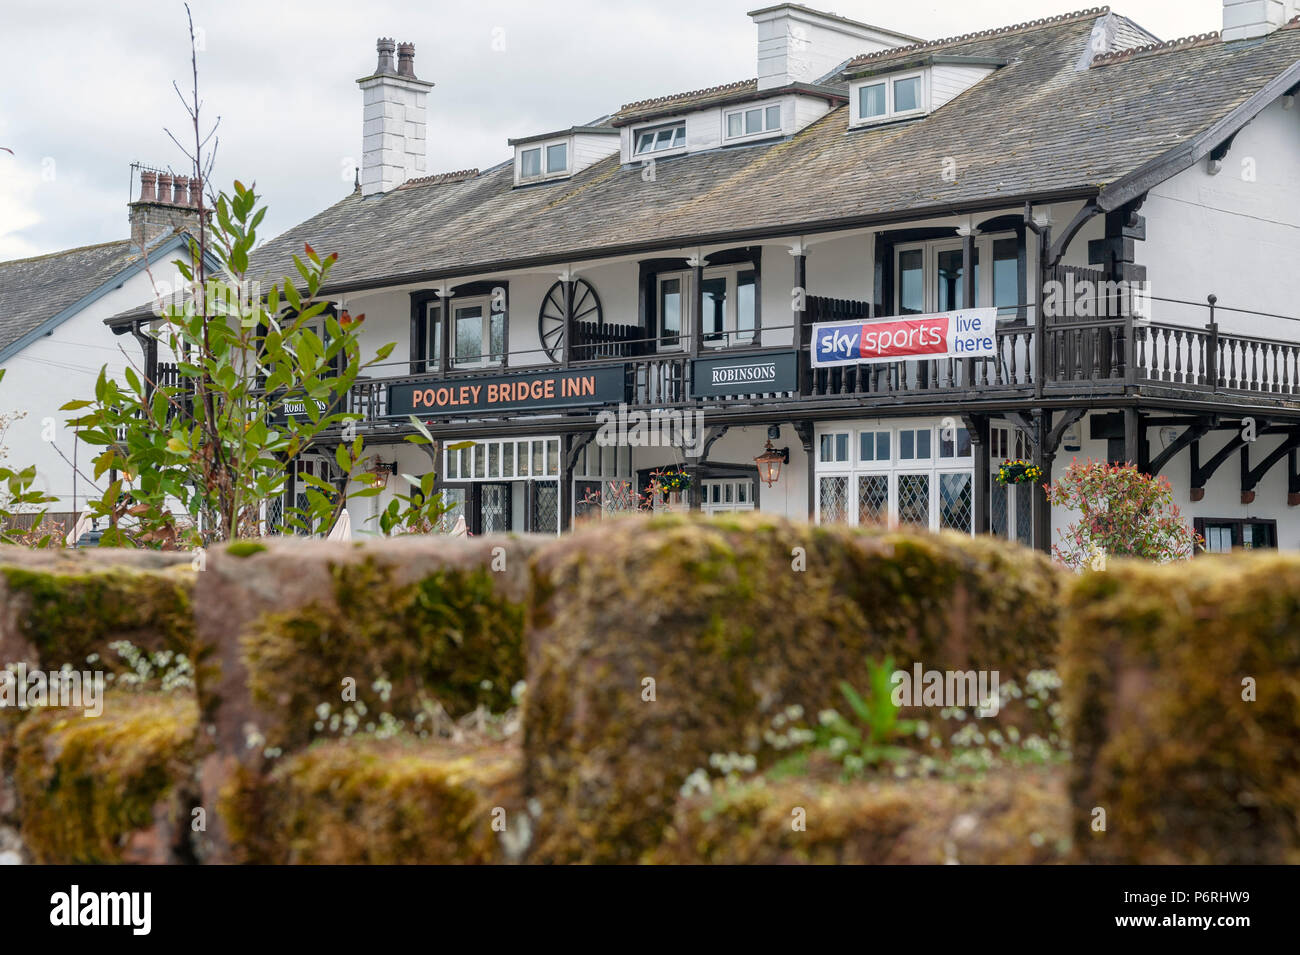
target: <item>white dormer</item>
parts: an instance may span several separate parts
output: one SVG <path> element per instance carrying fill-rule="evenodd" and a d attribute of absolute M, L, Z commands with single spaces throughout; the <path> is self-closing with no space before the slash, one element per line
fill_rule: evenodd
<path fill-rule="evenodd" d="M 509 140 L 508 144 L 515 148 L 514 168 L 516 187 L 566 178 L 619 151 L 619 131 L 603 123 L 609 117 L 603 117 L 593 123 L 555 132 Z"/>
<path fill-rule="evenodd" d="M 977 57 L 941 56 L 904 57 L 897 60 L 878 64 L 863 63 L 855 68 L 852 64 L 845 72 L 849 85 L 850 127 L 860 127 L 920 117 L 939 109 L 1003 65 L 1005 61 Z"/>
<path fill-rule="evenodd" d="M 754 80 L 626 106 L 612 120 L 622 131 L 622 163 L 638 163 L 719 148 L 739 147 L 790 137 L 847 100 L 843 89 L 795 83 L 780 89 L 759 91 Z"/>

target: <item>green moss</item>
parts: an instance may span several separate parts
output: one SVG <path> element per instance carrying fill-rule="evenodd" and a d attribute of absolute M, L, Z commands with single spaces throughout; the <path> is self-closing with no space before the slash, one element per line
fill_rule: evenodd
<path fill-rule="evenodd" d="M 240 558 L 245 558 L 267 550 L 266 546 L 260 542 L 249 540 L 234 541 L 226 547 L 226 552 L 232 556 Z"/>
<path fill-rule="evenodd" d="M 915 535 L 800 525 L 761 514 L 709 522 L 677 514 L 590 528 L 536 556 L 530 610 L 527 781 L 546 807 L 536 858 L 552 861 L 631 861 L 658 842 L 682 780 L 715 752 L 762 751 L 763 732 L 775 710 L 797 703 L 809 713 L 843 704 L 839 681 L 865 686 L 867 661 L 892 656 L 899 667 L 999 670 L 1005 680 L 1054 665 L 1061 572 L 1040 555 L 1003 543 L 952 535 Z M 644 679 L 655 680 L 655 701 L 643 699 Z"/>
<path fill-rule="evenodd" d="M 1103 572 L 1078 576 L 1068 591 L 1062 654 L 1063 701 L 1074 763 L 1071 782 L 1075 845 L 1088 862 L 1156 864 L 1300 863 L 1300 663 L 1300 554 L 1271 554 L 1202 558 L 1166 567 L 1115 561 Z M 1092 828 L 1097 808 L 1106 810 L 1106 830 Z M 1244 679 L 1254 680 L 1255 700 L 1244 700 Z"/>
<path fill-rule="evenodd" d="M 157 822 L 156 810 L 187 783 L 193 771 L 197 707 L 189 695 L 159 696 L 109 693 L 101 717 L 89 718 L 67 709 L 45 709 L 28 713 L 14 732 L 12 765 L 18 794 L 22 836 L 35 861 L 42 863 L 100 863 L 120 861 L 130 834 Z M 184 807 L 172 805 L 169 812 L 176 817 Z"/>
<path fill-rule="evenodd" d="M 493 828 L 493 808 L 505 809 L 505 827 L 525 825 L 519 813 L 519 753 L 507 744 L 474 750 L 409 740 L 352 739 L 315 744 L 281 761 L 263 783 L 253 784 L 245 774 L 223 795 L 220 812 L 245 861 L 265 863 L 322 864 L 428 864 L 501 862 L 500 840 Z"/>
<path fill-rule="evenodd" d="M 188 569 L 151 572 L 114 568 L 70 574 L 8 566 L 1 568 L 14 608 L 18 629 L 34 646 L 42 666 L 55 669 L 66 663 L 81 667 L 89 654 L 97 654 L 108 666 L 115 657 L 107 645 L 123 638 L 150 652 L 165 649 L 192 656 L 194 637 L 191 598 L 195 575 Z"/>
<path fill-rule="evenodd" d="M 661 845 L 647 852 L 643 861 L 664 864 L 945 864 L 1040 864 L 1064 861 L 1068 847 L 1068 807 L 1062 773 L 1039 770 L 959 780 L 882 780 L 844 785 L 795 780 L 756 780 L 679 801 Z"/>
<path fill-rule="evenodd" d="M 409 723 L 425 702 L 435 701 L 456 717 L 483 705 L 497 713 L 510 707 L 512 686 L 523 678 L 523 606 L 503 599 L 488 568 L 438 568 L 413 583 L 395 583 L 392 568 L 372 560 L 333 567 L 333 599 L 262 617 L 243 635 L 242 644 L 253 699 L 272 721 L 263 731 L 270 746 L 289 748 L 308 742 L 316 733 L 317 707 L 324 703 L 337 712 L 348 704 L 342 701 L 343 679 L 355 680 L 356 697 L 371 719 L 386 711 Z M 392 685 L 387 698 L 375 682 L 382 678 Z"/>

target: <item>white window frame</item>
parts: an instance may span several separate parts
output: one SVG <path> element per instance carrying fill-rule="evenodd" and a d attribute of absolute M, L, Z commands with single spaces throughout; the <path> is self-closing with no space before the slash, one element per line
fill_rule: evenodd
<path fill-rule="evenodd" d="M 716 349 L 753 344 L 757 340 L 760 309 L 758 267 L 751 261 L 704 268 L 703 275 L 704 280 L 725 278 L 727 283 L 727 300 L 722 333 L 702 330 L 701 349 Z M 684 348 L 694 326 L 693 311 L 696 298 L 693 286 L 694 270 L 659 273 L 656 277 L 655 293 L 656 308 L 658 312 L 662 301 L 662 283 L 667 280 L 679 279 L 684 298 L 681 311 L 683 324 L 678 343 L 661 347 L 664 351 Z M 739 276 L 743 272 L 755 272 L 754 322 L 752 327 L 743 333 L 738 330 L 738 302 Z M 719 340 L 709 340 L 710 335 L 719 335 Z M 660 317 L 660 337 L 662 337 L 662 314 Z"/>
<path fill-rule="evenodd" d="M 558 137 L 553 139 L 533 141 L 517 146 L 515 165 L 515 179 L 517 185 L 533 183 L 565 178 L 572 176 L 573 164 L 573 137 Z M 563 171 L 547 172 L 547 156 L 549 147 L 564 145 L 566 149 L 566 163 Z M 539 174 L 526 177 L 523 172 L 523 158 L 525 153 L 533 150 L 539 150 Z"/>
<path fill-rule="evenodd" d="M 753 479 L 747 477 L 739 478 L 714 478 L 702 480 L 700 485 L 701 511 L 706 514 L 729 513 L 756 510 L 756 504 Z M 719 500 L 715 502 L 710 499 L 715 488 L 718 492 Z M 742 496 L 747 497 L 745 501 L 739 500 Z"/>
<path fill-rule="evenodd" d="M 634 162 L 683 154 L 687 151 L 689 131 L 685 117 L 650 123 L 631 129 L 630 152 L 630 161 Z M 658 132 L 667 128 L 682 127 L 682 146 L 671 146 L 642 153 L 637 151 L 638 142 L 642 134 L 649 132 Z"/>
<path fill-rule="evenodd" d="M 962 250 L 961 239 L 945 238 L 900 244 L 895 247 L 893 263 L 894 293 L 893 314 L 900 314 L 902 293 L 901 272 L 901 258 L 904 253 L 918 250 L 922 252 L 923 314 L 939 313 L 938 286 L 938 262 L 941 253 Z M 979 234 L 975 237 L 975 247 L 979 267 L 976 286 L 975 304 L 963 307 L 985 307 L 993 302 L 993 261 L 995 240 L 1015 238 L 1014 232 L 999 231 Z M 998 316 L 999 321 L 1014 320 L 1017 310 L 1008 308 Z"/>
<path fill-rule="evenodd" d="M 504 312 L 492 312 L 493 295 L 447 299 L 445 313 L 450 314 L 448 369 L 455 370 L 501 367 L 504 356 L 494 359 L 492 355 L 491 338 L 491 321 L 494 314 L 501 314 L 503 323 L 509 320 Z M 482 340 L 486 354 L 477 361 L 464 361 L 458 357 L 458 311 L 465 308 L 482 307 Z"/>
<path fill-rule="evenodd" d="M 880 74 L 865 78 L 850 85 L 851 123 L 852 127 L 872 125 L 890 121 L 924 115 L 929 112 L 930 96 L 930 78 L 928 68 L 896 74 Z M 859 91 L 863 88 L 881 84 L 885 84 L 886 102 L 885 114 L 877 116 L 865 117 L 861 115 Z M 914 109 L 900 111 L 895 109 L 894 98 L 894 89 L 895 83 L 919 77 L 920 84 L 919 106 Z"/>
<path fill-rule="evenodd" d="M 784 127 L 784 105 L 780 99 L 745 104 L 735 108 L 722 110 L 722 118 L 721 139 L 726 144 L 734 144 L 761 140 L 781 135 Z M 742 128 L 745 113 L 756 109 L 761 110 L 763 118 L 763 129 L 755 133 L 741 133 L 734 136 L 729 134 L 729 120 L 732 115 L 742 116 Z M 778 110 L 776 127 L 767 127 L 768 110 L 773 107 Z"/>
<path fill-rule="evenodd" d="M 857 421 L 816 431 L 814 445 L 814 477 L 816 492 L 816 521 L 822 521 L 822 477 L 842 476 L 846 478 L 846 524 L 857 526 L 859 519 L 857 501 L 858 477 L 885 475 L 888 480 L 887 525 L 893 529 L 902 526 L 899 519 L 899 482 L 902 475 L 926 475 L 928 480 L 928 530 L 941 530 L 941 499 L 940 484 L 944 474 L 965 474 L 970 479 L 972 495 L 974 491 L 974 466 L 973 449 L 968 455 L 940 458 L 938 440 L 940 425 L 919 422 L 888 425 Z M 900 458 L 900 432 L 909 431 L 930 431 L 931 443 L 929 458 Z M 889 461 L 863 460 L 861 456 L 862 434 L 889 433 L 890 447 Z M 821 438 L 847 433 L 849 444 L 847 461 L 821 461 Z"/>
<path fill-rule="evenodd" d="M 521 437 L 475 440 L 471 446 L 453 451 L 448 447 L 443 450 L 444 458 L 442 472 L 444 482 L 455 484 L 478 482 L 502 482 L 536 480 L 558 481 L 562 473 L 562 443 L 558 436 Z M 541 443 L 543 474 L 531 474 L 533 443 Z M 529 467 L 520 467 L 520 450 L 523 446 L 528 449 Z M 511 455 L 511 466 L 506 468 L 504 446 L 508 444 L 514 446 Z M 480 460 L 483 462 L 482 474 L 478 473 Z M 495 470 L 490 467 L 493 457 L 496 462 Z M 461 442 L 448 440 L 448 445 Z M 495 456 L 489 450 L 496 447 Z"/>

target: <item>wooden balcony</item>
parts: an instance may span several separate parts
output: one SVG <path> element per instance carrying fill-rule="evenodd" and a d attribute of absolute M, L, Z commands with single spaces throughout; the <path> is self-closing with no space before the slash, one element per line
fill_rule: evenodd
<path fill-rule="evenodd" d="M 1120 318 L 1047 320 L 1039 363 L 1038 327 L 1026 320 L 1024 307 L 998 323 L 994 357 L 944 358 L 830 368 L 811 368 L 806 340 L 798 355 L 799 379 L 797 389 L 713 397 L 692 396 L 690 348 L 658 352 L 635 326 L 611 325 L 581 329 L 569 369 L 621 367 L 624 373 L 624 400 L 632 408 L 734 408 L 807 406 L 812 414 L 820 404 L 855 402 L 880 407 L 958 399 L 968 404 L 988 400 L 997 402 L 1136 394 L 1182 397 L 1199 403 L 1250 398 L 1284 407 L 1300 392 L 1300 343 L 1225 333 L 1218 329 L 1211 303 L 1205 327 Z M 396 384 L 462 383 L 483 377 L 506 378 L 556 371 L 561 366 L 551 361 L 499 368 L 460 369 L 447 373 L 360 380 L 353 388 L 346 407 L 368 424 L 401 424 L 405 416 L 388 412 L 389 387 Z M 863 302 L 810 297 L 804 324 L 867 318 L 868 306 Z M 792 349 L 745 346 L 700 349 L 700 357 L 725 356 L 762 358 Z M 564 411 L 591 415 L 591 406 Z"/>

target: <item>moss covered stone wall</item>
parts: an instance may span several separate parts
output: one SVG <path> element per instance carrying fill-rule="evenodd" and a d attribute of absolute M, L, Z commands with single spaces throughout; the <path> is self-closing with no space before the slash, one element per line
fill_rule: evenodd
<path fill-rule="evenodd" d="M 950 535 L 878 534 L 752 516 L 704 522 L 674 515 L 579 532 L 540 553 L 534 563 L 525 754 L 526 790 L 544 806 L 533 858 L 542 861 L 631 862 L 659 842 L 683 779 L 713 753 L 762 751 L 762 731 L 776 710 L 795 704 L 810 712 L 843 703 L 838 683 L 866 684 L 868 659 L 939 668 L 998 670 L 1006 677 L 1053 665 L 1061 574 L 1038 554 L 989 540 Z"/>
<path fill-rule="evenodd" d="M 1079 577 L 1069 591 L 1062 657 L 1063 693 L 1074 758 L 1071 785 L 1075 844 L 1083 860 L 1102 863 L 1300 863 L 1300 555 L 1275 553 L 1202 558 L 1170 567 L 1118 562 L 1104 572 Z"/>

